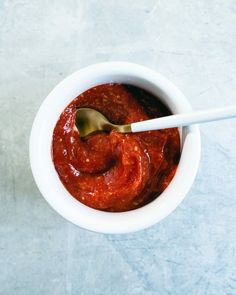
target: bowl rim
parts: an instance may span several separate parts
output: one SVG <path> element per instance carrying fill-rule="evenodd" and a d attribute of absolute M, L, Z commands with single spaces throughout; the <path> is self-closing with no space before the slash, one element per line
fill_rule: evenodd
<path fill-rule="evenodd" d="M 31 169 L 36 183 L 41 193 L 46 200 L 58 213 L 71 222 L 85 229 L 102 233 L 117 234 L 133 232 L 149 227 L 167 217 L 182 201 L 191 187 L 197 173 L 200 160 L 201 146 L 201 142 L 199 129 L 197 125 L 182 128 L 183 139 L 181 157 L 176 173 L 170 184 L 162 194 L 156 199 L 150 203 L 140 208 L 131 211 L 115 213 L 100 211 L 89 207 L 74 199 L 67 191 L 59 179 L 54 167 L 51 156 L 51 145 L 52 133 L 60 114 L 72 99 L 86 90 L 96 85 L 103 84 L 105 76 L 111 82 L 118 82 L 124 80 L 132 84 L 145 89 L 153 93 L 158 89 L 163 101 L 168 100 L 172 103 L 172 111 L 176 113 L 191 111 L 191 106 L 181 91 L 171 82 L 161 74 L 149 68 L 138 64 L 127 62 L 116 61 L 114 62 L 106 62 L 94 64 L 81 69 L 75 72 L 60 82 L 48 95 L 42 103 L 35 117 L 31 131 L 29 145 L 29 152 Z"/>

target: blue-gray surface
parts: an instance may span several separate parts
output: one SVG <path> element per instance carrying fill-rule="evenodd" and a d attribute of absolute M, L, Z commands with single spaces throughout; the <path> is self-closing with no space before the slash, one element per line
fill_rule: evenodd
<path fill-rule="evenodd" d="M 173 81 L 186 95 L 195 109 L 224 106 L 236 103 L 236 2 L 232 0 L 217 0 L 213 1 L 199 0 L 108 0 L 62 0 L 58 1 L 16 0 L 1 0 L 0 5 L 0 267 L 0 294 L 109 294 L 186 295 L 213 295 L 236 294 L 236 120 L 207 124 L 201 127 L 202 141 L 202 158 L 198 176 L 188 196 L 173 214 L 159 224 L 147 230 L 127 235 L 102 235 L 83 230 L 67 222 L 49 207 L 37 189 L 31 174 L 28 157 L 28 139 L 33 118 L 39 106 L 49 91 L 62 79 L 74 71 L 86 65 L 101 61 L 122 60 L 137 62 L 157 70 Z"/>

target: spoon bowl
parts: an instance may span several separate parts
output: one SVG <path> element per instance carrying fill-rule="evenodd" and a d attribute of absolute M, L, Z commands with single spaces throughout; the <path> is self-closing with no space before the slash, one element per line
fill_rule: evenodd
<path fill-rule="evenodd" d="M 75 122 L 75 124 L 79 132 L 81 138 L 82 138 L 100 131 L 106 132 L 110 132 L 111 130 L 115 130 L 119 132 L 124 133 L 131 132 L 131 126 L 130 124 L 124 125 L 117 125 L 110 123 L 106 117 L 101 113 L 94 109 L 88 108 L 79 108 L 76 113 Z"/>

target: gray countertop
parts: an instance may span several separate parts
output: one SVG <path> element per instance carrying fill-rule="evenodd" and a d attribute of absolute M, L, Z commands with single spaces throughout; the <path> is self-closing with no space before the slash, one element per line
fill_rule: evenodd
<path fill-rule="evenodd" d="M 236 120 L 201 125 L 202 145 L 202 155 L 199 173 L 190 193 L 177 210 L 161 223 L 141 232 L 125 235 L 102 235 L 83 230 L 64 220 L 48 205 L 39 192 L 32 178 L 28 156 L 28 143 L 31 125 L 38 108 L 49 91 L 63 78 L 82 67 L 100 61 L 120 60 L 136 62 L 151 67 L 168 77 L 183 91 L 195 109 L 225 106 L 236 103 L 236 2 L 232 0 L 200 1 L 188 0 L 119 0 L 115 1 L 71 0 L 50 1 L 24 0 L 1 0 L 0 5 L 0 206 L 0 294 L 89 294 L 170 295 L 236 294 Z"/>

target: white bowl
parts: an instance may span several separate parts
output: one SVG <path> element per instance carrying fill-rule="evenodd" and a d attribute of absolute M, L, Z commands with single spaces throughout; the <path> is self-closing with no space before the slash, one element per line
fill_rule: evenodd
<path fill-rule="evenodd" d="M 53 130 L 60 115 L 66 106 L 77 96 L 88 89 L 99 84 L 114 82 L 134 85 L 144 89 L 157 96 L 170 108 L 173 113 L 181 113 L 191 111 L 191 108 L 186 98 L 175 86 L 159 73 L 140 65 L 124 62 L 108 62 L 89 66 L 74 73 L 59 83 L 45 99 L 40 108 L 33 123 L 30 140 L 30 161 L 33 175 L 39 189 L 44 197 L 53 208 L 66 219 L 83 228 L 94 231 L 104 233 L 125 233 L 137 231 L 148 227 L 160 221 L 172 212 L 181 202 L 185 197 L 191 186 L 196 175 L 200 159 L 200 151 L 201 147 L 199 130 L 197 126 L 184 127 L 181 131 L 182 148 L 181 157 L 175 176 L 164 192 L 155 200 L 141 208 L 127 212 L 117 213 L 105 212 L 93 209 L 81 203 L 72 197 L 62 184 L 53 165 L 51 154 L 51 149 Z"/>

